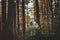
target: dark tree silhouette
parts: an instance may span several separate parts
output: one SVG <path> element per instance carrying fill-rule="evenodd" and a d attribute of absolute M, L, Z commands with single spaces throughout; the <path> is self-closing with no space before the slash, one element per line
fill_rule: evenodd
<path fill-rule="evenodd" d="M 2 0 L 2 28 L 3 26 L 2 31 L 2 39 L 0 40 L 13 40 L 13 21 L 15 18 L 15 11 L 14 0 L 8 0 L 8 15 L 6 20 L 6 0 Z"/>
<path fill-rule="evenodd" d="M 36 19 L 39 26 L 40 26 L 40 18 L 39 9 L 38 0 L 35 0 L 36 8 Z"/>
<path fill-rule="evenodd" d="M 26 30 L 25 25 L 25 5 L 24 7 L 25 3 L 24 0 L 22 2 L 22 10 L 23 22 L 23 34 L 25 34 L 25 28 Z"/>
<path fill-rule="evenodd" d="M 1 35 L 2 33 L 1 38 L 2 36 L 1 40 L 4 40 L 2 39 L 6 36 L 5 35 L 4 33 L 6 32 L 6 0 L 2 0 L 2 30 Z"/>
<path fill-rule="evenodd" d="M 18 21 L 18 35 L 19 33 L 20 28 L 19 21 L 19 0 L 15 1 L 17 2 L 17 9 Z"/>

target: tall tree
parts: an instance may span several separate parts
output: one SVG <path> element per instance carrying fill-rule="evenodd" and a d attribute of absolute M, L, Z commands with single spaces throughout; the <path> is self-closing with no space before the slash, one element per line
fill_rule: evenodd
<path fill-rule="evenodd" d="M 39 11 L 39 7 L 38 2 L 39 4 L 38 0 L 35 0 L 36 6 L 36 19 L 39 26 L 40 26 L 40 16 Z"/>
<path fill-rule="evenodd" d="M 17 0 L 17 9 L 18 21 L 18 35 L 19 33 L 20 28 L 19 19 L 19 0 Z"/>
<path fill-rule="evenodd" d="M 5 31 L 6 21 L 6 0 L 2 0 L 2 23 L 3 31 Z"/>
<path fill-rule="evenodd" d="M 55 21 L 56 19 L 55 23 L 56 27 L 55 25 L 56 29 L 56 34 L 57 40 L 60 36 L 59 37 L 60 31 L 59 33 L 60 29 L 60 11 L 59 13 L 60 9 L 59 10 L 60 6 L 60 0 L 57 0 L 56 6 L 55 4 L 56 8 L 55 9 L 55 14 L 54 12 L 55 16 Z M 56 0 L 55 0 L 55 1 L 56 1 Z"/>
<path fill-rule="evenodd" d="M 25 34 L 25 8 L 24 4 L 25 6 L 25 1 L 23 0 L 22 3 L 22 9 L 23 21 L 23 34 Z"/>
<path fill-rule="evenodd" d="M 6 37 L 5 38 L 6 26 L 6 0 L 2 0 L 2 36 L 1 34 L 2 39 L 1 40 L 4 40 Z M 4 38 L 4 39 L 3 39 L 3 38 Z"/>
<path fill-rule="evenodd" d="M 6 32 L 7 36 L 7 39 L 5 40 L 13 40 L 13 24 L 15 11 L 14 0 L 8 0 L 8 14 L 6 26 L 6 30 L 7 34 Z"/>
<path fill-rule="evenodd" d="M 13 16 L 13 20 L 14 28 L 13 26 L 14 30 L 14 34 L 16 31 L 16 0 L 13 1 L 15 1 L 14 4 L 14 11 Z"/>

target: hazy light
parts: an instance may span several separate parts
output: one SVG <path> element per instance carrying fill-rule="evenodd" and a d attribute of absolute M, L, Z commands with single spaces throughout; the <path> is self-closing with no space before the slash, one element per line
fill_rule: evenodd
<path fill-rule="evenodd" d="M 29 8 L 33 7 L 33 3 L 28 3 L 28 8 Z"/>
<path fill-rule="evenodd" d="M 0 1 L 1 3 L 1 0 Z"/>

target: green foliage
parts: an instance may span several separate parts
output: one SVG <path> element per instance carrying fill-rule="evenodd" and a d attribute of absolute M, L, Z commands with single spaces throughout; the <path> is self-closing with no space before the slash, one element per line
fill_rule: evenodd
<path fill-rule="evenodd" d="M 30 35 L 32 31 L 32 36 L 41 35 L 43 33 L 41 33 L 43 30 L 39 28 L 30 28 L 29 33 L 30 31 Z"/>

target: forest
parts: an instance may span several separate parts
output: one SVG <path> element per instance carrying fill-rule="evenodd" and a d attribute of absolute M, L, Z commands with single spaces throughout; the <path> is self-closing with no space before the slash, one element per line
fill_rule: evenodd
<path fill-rule="evenodd" d="M 0 0 L 0 40 L 59 40 L 60 36 L 59 37 L 60 31 L 60 0 Z"/>

